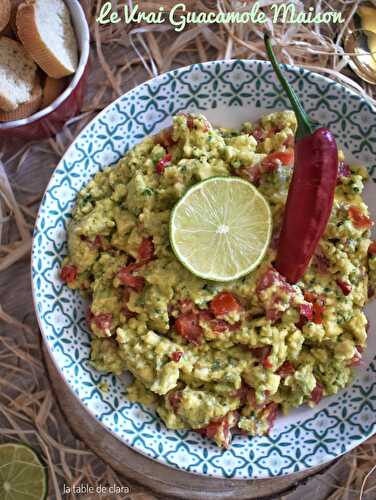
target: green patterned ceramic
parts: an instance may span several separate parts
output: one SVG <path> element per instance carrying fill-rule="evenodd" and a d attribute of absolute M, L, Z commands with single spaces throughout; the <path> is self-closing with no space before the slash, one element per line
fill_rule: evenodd
<path fill-rule="evenodd" d="M 160 76 L 139 86 L 118 99 L 95 118 L 76 139 L 55 170 L 42 202 L 35 229 L 32 257 L 32 277 L 35 306 L 44 340 L 56 365 L 66 382 L 91 415 L 126 445 L 166 465 L 197 474 L 236 479 L 265 478 L 297 472 L 330 461 L 361 443 L 376 430 L 376 342 L 372 326 L 376 321 L 375 307 L 369 307 L 368 313 L 371 318 L 371 329 L 364 364 L 358 370 L 353 384 L 334 397 L 324 399 L 315 409 L 301 408 L 287 417 L 279 416 L 271 435 L 252 439 L 241 435 L 235 437 L 230 450 L 223 451 L 194 432 L 168 430 L 152 410 L 128 401 L 124 393 L 126 378 L 100 374 L 89 364 L 89 334 L 85 321 L 85 305 L 82 298 L 62 284 L 59 278 L 59 265 L 66 252 L 66 226 L 70 219 L 76 195 L 98 170 L 115 162 L 136 143 L 169 124 L 172 115 L 182 111 L 203 112 L 215 125 L 234 126 L 246 120 L 253 120 L 265 113 L 290 107 L 269 63 L 257 61 L 219 61 L 182 68 Z M 330 128 L 336 135 L 340 144 L 352 158 L 368 166 L 372 176 L 376 165 L 376 122 L 374 110 L 358 96 L 331 80 L 299 68 L 285 67 L 288 78 L 304 102 L 307 112 L 317 121 Z M 102 392 L 103 381 L 108 385 L 108 391 Z"/>

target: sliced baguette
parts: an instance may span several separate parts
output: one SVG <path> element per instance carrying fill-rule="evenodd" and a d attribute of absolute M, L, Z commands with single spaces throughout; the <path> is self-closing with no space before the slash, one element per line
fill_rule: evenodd
<path fill-rule="evenodd" d="M 18 7 L 16 20 L 17 34 L 26 49 L 34 60 L 44 71 L 49 76 L 53 78 L 58 79 L 72 74 L 76 71 L 78 63 L 78 53 L 77 42 L 71 20 L 69 11 L 63 0 L 26 0 Z"/>
<path fill-rule="evenodd" d="M 0 38 L 0 110 L 7 111 L 14 111 L 22 104 L 30 100 L 34 85 L 36 74 L 36 66 L 34 62 L 27 53 L 22 45 L 18 42 L 2 35 Z"/>
<path fill-rule="evenodd" d="M 43 97 L 42 106 L 43 108 L 47 107 L 55 101 L 63 91 L 66 85 L 66 79 L 55 79 L 47 76 L 44 83 L 43 90 Z"/>
<path fill-rule="evenodd" d="M 36 77 L 32 93 L 30 99 L 26 102 L 20 105 L 16 110 L 8 112 L 0 111 L 0 122 L 12 121 L 21 119 L 26 118 L 30 116 L 40 109 L 42 102 L 42 89 L 38 77 Z"/>
<path fill-rule="evenodd" d="M 17 12 L 19 5 L 25 0 L 11 0 L 11 11 L 10 16 L 9 27 L 12 31 L 15 36 L 17 37 L 16 18 Z"/>
<path fill-rule="evenodd" d="M 7 26 L 9 22 L 11 14 L 11 4 L 10 0 L 0 0 L 0 32 L 2 32 Z"/>

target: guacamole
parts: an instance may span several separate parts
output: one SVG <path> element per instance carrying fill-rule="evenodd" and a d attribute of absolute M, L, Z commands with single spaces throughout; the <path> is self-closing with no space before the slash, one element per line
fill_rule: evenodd
<path fill-rule="evenodd" d="M 341 152 L 334 205 L 326 231 L 302 280 L 291 286 L 273 266 L 294 159 L 295 115 L 289 111 L 268 114 L 255 123 L 246 123 L 238 130 L 213 128 L 203 116 L 179 115 L 174 118 L 172 127 L 139 143 L 116 165 L 98 173 L 79 194 L 68 231 L 68 254 L 62 265 L 61 278 L 73 289 L 77 289 L 89 302 L 87 321 L 91 334 L 91 361 L 97 370 L 118 375 L 127 370 L 135 377 L 127 391 L 128 399 L 153 407 L 168 427 L 174 429 L 192 429 L 213 440 L 220 446 L 228 447 L 233 433 L 241 432 L 253 436 L 269 432 L 278 413 L 305 404 L 314 406 L 325 396 L 334 394 L 351 382 L 352 368 L 360 362 L 367 338 L 367 320 L 362 310 L 376 283 L 376 251 L 369 254 L 371 221 L 361 195 L 367 172 L 361 165 L 348 166 Z M 172 208 L 190 186 L 209 177 L 239 175 L 256 186 L 270 204 L 273 218 L 273 235 L 268 251 L 260 265 L 247 276 L 226 284 L 208 282 L 194 276 L 176 258 L 169 244 L 169 221 Z"/>

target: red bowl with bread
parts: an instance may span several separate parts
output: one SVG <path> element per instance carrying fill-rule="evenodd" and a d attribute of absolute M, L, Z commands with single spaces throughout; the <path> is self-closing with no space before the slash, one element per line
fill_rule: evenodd
<path fill-rule="evenodd" d="M 79 113 L 82 106 L 88 73 L 88 64 L 90 40 L 89 28 L 83 9 L 77 0 L 0 0 L 0 138 L 11 137 L 19 137 L 32 140 L 50 137 L 60 131 L 68 120 Z"/>

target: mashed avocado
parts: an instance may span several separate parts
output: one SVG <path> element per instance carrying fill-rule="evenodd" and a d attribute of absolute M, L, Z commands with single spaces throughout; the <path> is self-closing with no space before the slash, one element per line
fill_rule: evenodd
<path fill-rule="evenodd" d="M 138 144 L 115 166 L 98 173 L 79 194 L 68 232 L 68 255 L 62 265 L 62 279 L 89 299 L 88 324 L 92 333 L 91 363 L 100 371 L 118 374 L 129 369 L 135 380 L 128 388 L 129 399 L 154 407 L 168 427 L 175 429 L 191 428 L 216 441 L 219 446 L 229 446 L 232 431 L 258 435 L 269 431 L 279 410 L 286 412 L 301 404 L 316 405 L 323 396 L 336 393 L 351 381 L 352 367 L 358 363 L 367 340 L 367 321 L 362 309 L 367 300 L 368 290 L 376 290 L 376 251 L 368 258 L 371 222 L 361 194 L 367 175 L 363 167 L 347 165 L 341 153 L 334 205 L 326 231 L 302 280 L 292 286 L 272 267 L 293 165 L 293 151 L 296 122 L 293 112 L 284 111 L 267 115 L 256 124 L 246 123 L 238 130 L 214 129 L 203 116 L 179 115 L 174 118 L 173 127 Z M 270 247 L 260 266 L 246 277 L 225 285 L 207 282 L 194 276 L 176 260 L 169 243 L 169 221 L 172 208 L 190 186 L 208 177 L 238 175 L 255 184 L 270 204 L 273 217 L 273 236 Z"/>

